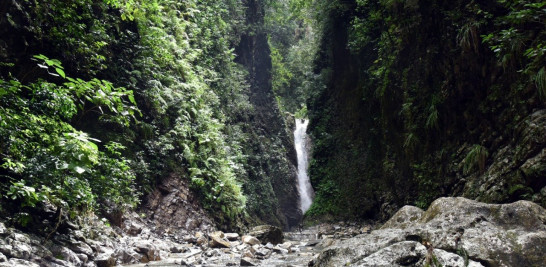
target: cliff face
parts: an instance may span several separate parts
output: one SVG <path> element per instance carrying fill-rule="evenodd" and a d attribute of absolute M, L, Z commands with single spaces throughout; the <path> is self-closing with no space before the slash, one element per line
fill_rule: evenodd
<path fill-rule="evenodd" d="M 299 199 L 296 184 L 296 154 L 291 136 L 291 132 L 287 131 L 286 124 L 278 108 L 272 91 L 270 50 L 267 41 L 267 36 L 263 28 L 263 2 L 251 0 L 245 1 L 247 30 L 241 37 L 241 41 L 236 49 L 237 61 L 243 65 L 248 72 L 249 87 L 249 99 L 254 111 L 244 125 L 246 133 L 250 134 L 249 143 L 244 145 L 245 154 L 249 155 L 247 164 L 248 168 L 249 181 L 244 184 L 243 188 L 248 197 L 247 205 L 251 214 L 268 223 L 284 226 L 286 228 L 298 224 L 301 218 L 301 212 L 298 203 Z"/>
<path fill-rule="evenodd" d="M 313 185 L 318 191 L 312 213 L 343 215 L 348 217 L 385 219 L 403 204 L 415 204 L 424 208 L 439 196 L 464 196 L 488 202 L 504 203 L 520 199 L 532 200 L 546 206 L 544 183 L 546 160 L 544 154 L 546 143 L 545 135 L 543 86 L 538 82 L 545 67 L 536 58 L 523 55 L 523 50 L 535 51 L 544 38 L 544 28 L 531 19 L 514 22 L 511 18 L 520 12 L 540 12 L 519 5 L 457 1 L 444 2 L 430 5 L 416 1 L 380 3 L 362 3 L 355 1 L 336 1 L 322 6 L 328 13 L 322 24 L 322 40 L 314 71 L 323 78 L 325 89 L 320 91 L 309 101 L 310 127 L 315 143 L 311 176 Z M 520 42 L 502 34 L 511 30 L 521 33 Z M 520 44 L 518 48 L 506 48 L 511 42 Z"/>

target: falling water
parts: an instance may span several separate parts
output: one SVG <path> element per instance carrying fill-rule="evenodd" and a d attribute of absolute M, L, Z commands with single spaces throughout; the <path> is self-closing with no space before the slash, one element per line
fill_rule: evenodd
<path fill-rule="evenodd" d="M 296 128 L 294 132 L 295 148 L 297 153 L 298 167 L 298 190 L 299 188 L 301 207 L 302 213 L 304 213 L 308 210 L 312 203 L 312 198 L 314 193 L 310 183 L 309 178 L 307 173 L 308 165 L 308 143 L 306 131 L 307 127 L 309 121 L 302 119 L 296 119 Z"/>

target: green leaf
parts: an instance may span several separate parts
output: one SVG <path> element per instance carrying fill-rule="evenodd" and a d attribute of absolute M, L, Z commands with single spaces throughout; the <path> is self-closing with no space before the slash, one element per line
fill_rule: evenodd
<path fill-rule="evenodd" d="M 66 78 L 65 72 L 61 69 L 59 68 L 55 68 L 56 71 L 61 77 Z"/>
<path fill-rule="evenodd" d="M 132 104 L 136 105 L 136 103 L 135 99 L 133 95 L 133 92 L 132 91 L 128 91 L 128 96 L 129 100 Z"/>

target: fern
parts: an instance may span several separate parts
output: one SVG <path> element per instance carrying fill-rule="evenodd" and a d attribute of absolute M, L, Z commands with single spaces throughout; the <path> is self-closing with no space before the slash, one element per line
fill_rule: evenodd
<path fill-rule="evenodd" d="M 436 128 L 437 130 L 438 126 L 438 116 L 439 118 L 438 112 L 436 108 L 431 108 L 431 111 L 427 119 L 425 126 L 429 129 Z"/>
<path fill-rule="evenodd" d="M 477 145 L 477 144 L 472 147 L 470 151 L 465 158 L 463 162 L 463 171 L 466 175 L 467 174 L 477 166 L 478 166 L 480 173 L 483 173 L 485 169 L 485 165 L 487 158 L 489 154 L 486 148 L 480 145 Z"/>
<path fill-rule="evenodd" d="M 537 73 L 534 78 L 534 80 L 536 84 L 540 98 L 545 99 L 546 99 L 546 67 L 542 67 Z"/>

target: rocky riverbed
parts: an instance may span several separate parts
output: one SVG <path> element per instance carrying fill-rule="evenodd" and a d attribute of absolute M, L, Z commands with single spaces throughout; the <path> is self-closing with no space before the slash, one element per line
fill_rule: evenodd
<path fill-rule="evenodd" d="M 389 221 L 376 229 L 369 225 L 345 223 L 317 225 L 300 231 L 284 233 L 278 228 L 266 225 L 253 228 L 243 234 L 222 232 L 206 226 L 181 235 L 158 235 L 149 224 L 134 217 L 126 222 L 123 228 L 109 227 L 98 221 L 85 227 L 74 226 L 65 233 L 61 233 L 48 240 L 7 227 L 0 222 L 0 266 L 93 266 L 106 267 L 115 265 L 140 266 L 271 266 L 277 267 L 300 266 L 490 266 L 546 266 L 546 210 L 532 202 L 520 201 L 509 204 L 486 204 L 463 198 L 439 198 L 425 211 L 413 206 L 407 206 L 398 211 Z"/>

